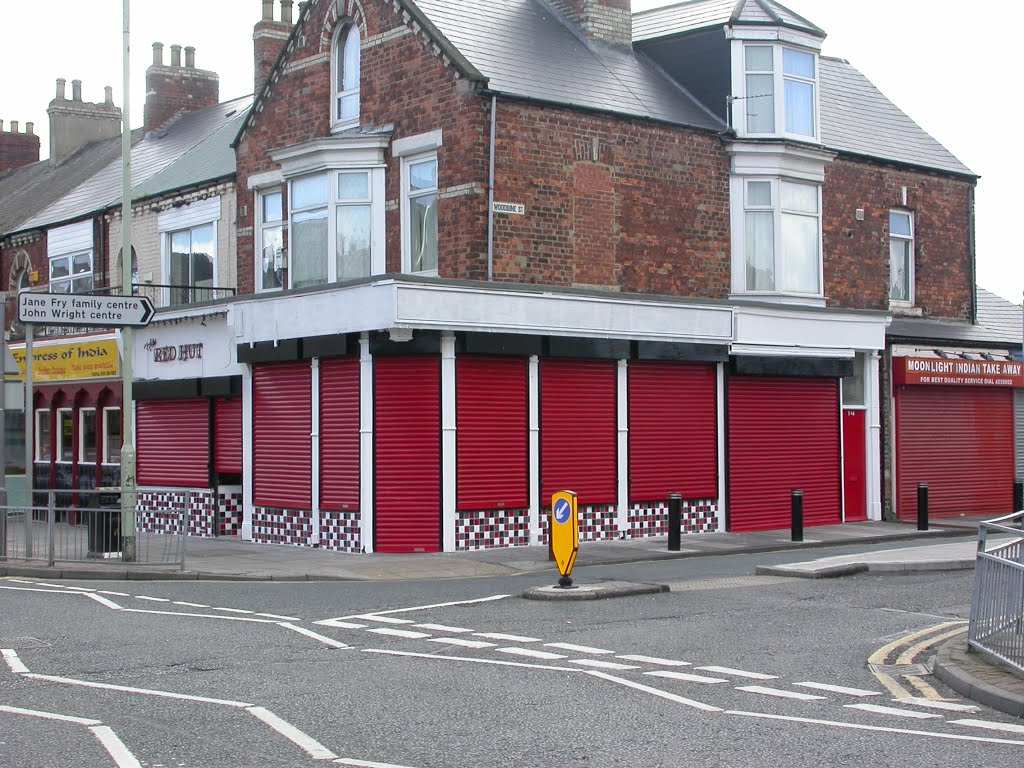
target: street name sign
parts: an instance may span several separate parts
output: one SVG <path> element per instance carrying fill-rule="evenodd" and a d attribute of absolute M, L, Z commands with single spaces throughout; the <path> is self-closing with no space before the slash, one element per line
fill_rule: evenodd
<path fill-rule="evenodd" d="M 571 491 L 560 491 L 552 494 L 551 507 L 550 533 L 552 553 L 561 576 L 560 585 L 567 586 L 571 585 L 570 575 L 578 552 L 579 538 L 577 495 Z"/>
<path fill-rule="evenodd" d="M 150 323 L 155 313 L 154 305 L 147 296 L 113 296 L 25 292 L 19 293 L 18 308 L 18 318 L 20 322 L 47 325 L 117 327 L 144 327 Z"/>

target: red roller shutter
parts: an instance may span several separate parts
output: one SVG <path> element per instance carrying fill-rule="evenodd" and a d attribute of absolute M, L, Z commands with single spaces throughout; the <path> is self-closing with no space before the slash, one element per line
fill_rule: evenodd
<path fill-rule="evenodd" d="M 541 446 L 542 504 L 548 504 L 553 493 L 559 490 L 576 491 L 581 505 L 608 504 L 617 501 L 617 384 L 616 365 L 615 361 L 543 360 L 541 371 Z"/>
<path fill-rule="evenodd" d="M 459 357 L 457 361 L 457 505 L 459 509 L 513 509 L 528 507 L 528 369 L 526 360 L 517 358 Z"/>
<path fill-rule="evenodd" d="M 243 470 L 242 453 L 242 402 L 241 398 L 227 399 L 215 399 L 215 424 L 214 451 L 215 471 L 224 474 L 241 474 Z"/>
<path fill-rule="evenodd" d="M 1012 390 L 995 388 L 900 386 L 896 390 L 897 490 L 897 514 L 900 519 L 917 519 L 917 483 L 924 482 L 929 484 L 929 516 L 1000 515 L 1009 513 L 1012 506 L 1012 483 L 1014 471 Z"/>
<path fill-rule="evenodd" d="M 139 401 L 136 406 L 137 464 L 138 485 L 209 488 L 209 410 L 208 399 L 192 399 L 165 401 Z"/>
<path fill-rule="evenodd" d="M 629 472 L 631 501 L 667 500 L 669 493 L 678 492 L 688 499 L 718 498 L 717 437 L 717 400 L 716 371 L 713 365 L 687 364 L 667 362 L 630 362 L 629 367 Z"/>
<path fill-rule="evenodd" d="M 307 510 L 312 508 L 311 473 L 312 460 L 311 437 L 311 367 L 308 361 L 255 366 L 253 372 L 253 501 L 257 506 Z"/>
<path fill-rule="evenodd" d="M 791 490 L 804 490 L 804 525 L 835 524 L 841 522 L 838 382 L 833 379 L 809 379 L 735 376 L 730 379 L 728 388 L 730 529 L 735 532 L 789 528 L 791 524 Z"/>
<path fill-rule="evenodd" d="M 327 510 L 343 510 L 358 509 L 360 498 L 360 374 L 358 358 L 342 358 L 320 361 L 320 478 L 321 508 Z"/>
<path fill-rule="evenodd" d="M 440 359 L 434 356 L 402 356 L 398 357 L 377 357 L 374 362 L 375 388 L 375 549 L 379 552 L 437 552 L 440 548 L 441 491 L 440 464 Z"/>

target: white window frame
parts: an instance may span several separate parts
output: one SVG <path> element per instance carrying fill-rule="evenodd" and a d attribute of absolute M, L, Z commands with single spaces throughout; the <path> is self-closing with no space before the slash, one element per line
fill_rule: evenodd
<path fill-rule="evenodd" d="M 916 245 L 915 217 L 912 211 L 904 209 L 891 209 L 889 212 L 890 216 L 895 215 L 906 216 L 909 224 L 910 236 L 892 233 L 891 224 L 888 224 L 890 245 L 889 260 L 889 302 L 891 307 L 913 307 L 915 302 Z M 892 299 L 892 276 L 891 271 L 892 267 L 891 246 L 893 241 L 909 244 L 907 263 L 908 273 L 907 278 L 907 299 Z"/>
<path fill-rule="evenodd" d="M 49 257 L 49 291 L 55 293 L 86 293 L 93 290 L 93 250 L 86 250 Z M 54 278 L 53 273 L 55 263 L 60 261 L 67 261 L 68 267 L 68 274 L 62 277 Z M 74 271 L 76 261 L 81 262 L 83 256 L 88 265 L 88 269 L 80 272 Z M 75 284 L 87 278 L 89 286 L 83 291 L 75 291 Z"/>
<path fill-rule="evenodd" d="M 58 463 L 73 463 L 75 458 L 74 444 L 75 440 L 74 429 L 74 408 L 61 407 L 55 410 L 56 422 L 56 427 L 55 431 L 56 441 L 56 446 L 55 461 Z M 63 458 L 65 445 L 63 427 L 63 418 L 66 416 L 70 421 L 72 426 L 71 443 L 72 454 L 70 459 L 66 460 Z"/>
<path fill-rule="evenodd" d="M 798 44 L 775 42 L 768 39 L 736 40 L 733 50 L 733 85 L 732 118 L 733 126 L 739 136 L 765 138 L 771 137 L 786 138 L 807 142 L 820 142 L 820 59 L 817 49 Z M 748 46 L 770 47 L 772 51 L 773 101 L 774 113 L 773 117 L 774 131 L 766 133 L 749 131 L 747 124 L 747 99 L 754 95 L 747 92 L 746 50 Z M 813 135 L 789 132 L 786 125 L 786 80 L 812 85 L 813 90 L 812 103 L 813 114 L 812 125 Z M 812 55 L 814 63 L 814 77 L 810 78 L 784 73 L 784 49 Z M 752 74 L 768 74 L 767 70 L 755 70 Z"/>
<path fill-rule="evenodd" d="M 102 463 L 107 465 L 120 463 L 120 447 L 118 453 L 118 462 L 111 462 L 108 450 L 109 444 L 109 417 L 112 412 L 116 412 L 119 425 L 122 421 L 121 408 L 116 406 L 111 407 L 104 407 L 103 412 L 102 435 Z M 123 443 L 123 424 L 120 428 Z"/>
<path fill-rule="evenodd" d="M 78 416 L 79 435 L 78 438 L 78 462 L 94 464 L 99 456 L 99 435 L 94 432 L 94 437 L 98 443 L 95 447 L 96 454 L 90 462 L 86 457 L 86 432 L 85 425 L 91 420 L 95 430 L 96 407 L 84 407 L 79 409 Z"/>
<path fill-rule="evenodd" d="M 51 432 L 53 420 L 53 415 L 50 409 L 46 408 L 35 409 L 34 450 L 34 462 L 46 462 L 53 461 L 55 456 L 54 444 L 51 438 Z M 44 437 L 49 444 L 51 454 L 49 458 L 44 458 L 41 451 Z M 47 422 L 47 426 L 44 430 L 41 425 L 44 415 Z"/>
<path fill-rule="evenodd" d="M 175 235 L 185 232 L 191 233 L 197 229 L 209 226 L 212 232 L 212 243 L 213 247 L 212 260 L 212 286 L 196 286 L 191 264 L 189 265 L 190 281 L 186 284 L 189 290 L 188 300 L 176 304 L 173 306 L 185 306 L 207 299 L 197 299 L 194 290 L 210 290 L 210 298 L 215 298 L 215 291 L 218 287 L 218 222 L 212 221 L 192 225 L 166 232 L 162 235 L 164 256 L 163 281 L 167 286 L 172 286 L 171 273 L 172 239 Z M 164 306 L 171 306 L 174 288 L 168 287 L 164 289 Z"/>
<path fill-rule="evenodd" d="M 194 202 L 182 207 L 161 212 L 158 216 L 157 228 L 160 235 L 161 249 L 161 282 L 166 285 L 171 285 L 170 274 L 171 234 L 212 224 L 213 236 L 213 285 L 210 290 L 220 287 L 219 241 L 220 234 L 221 202 L 220 196 L 214 196 L 203 200 Z M 161 302 L 162 306 L 170 306 L 170 288 L 163 288 Z"/>
<path fill-rule="evenodd" d="M 361 111 L 360 84 L 358 77 L 361 70 L 361 54 L 362 34 L 357 24 L 351 22 L 339 23 L 332 42 L 331 67 L 331 103 L 332 133 L 359 125 Z M 354 53 L 355 58 L 357 80 L 354 86 L 345 88 L 341 80 L 347 58 Z M 341 114 L 342 101 L 355 96 L 355 114 L 343 118 Z"/>
<path fill-rule="evenodd" d="M 287 266 L 287 257 L 283 244 L 283 237 L 288 225 L 284 191 L 283 185 L 257 189 L 254 193 L 254 206 L 256 213 L 256 243 L 254 264 L 255 270 L 255 285 L 257 293 L 270 292 L 283 290 L 287 285 L 283 279 L 280 286 L 267 287 L 262 283 L 265 270 L 265 262 L 272 263 L 275 269 L 283 272 Z M 266 197 L 275 194 L 281 195 L 281 218 L 277 220 L 266 220 L 264 216 L 264 202 Z M 282 235 L 282 245 L 272 253 L 264 253 L 266 232 L 275 227 L 280 227 Z"/>
<path fill-rule="evenodd" d="M 435 217 L 437 216 L 440 200 L 440 191 L 437 153 L 433 151 L 401 158 L 401 219 L 402 241 L 402 272 L 427 276 L 437 276 L 440 259 L 439 244 L 436 258 L 437 264 L 432 268 L 413 271 L 412 262 L 413 249 L 412 242 L 411 211 L 410 201 L 416 198 L 432 195 L 436 196 L 435 207 Z M 433 161 L 435 169 L 435 184 L 434 188 L 410 191 L 410 166 Z"/>
<path fill-rule="evenodd" d="M 88 290 L 93 290 L 94 283 L 93 222 L 89 220 L 51 229 L 47 234 L 47 276 L 50 292 L 72 293 L 75 282 L 88 278 Z M 67 259 L 68 272 L 66 276 L 54 279 L 53 270 L 55 262 Z M 74 261 L 83 257 L 88 260 L 89 270 L 78 273 L 74 273 Z M 66 286 L 67 290 L 60 290 Z"/>

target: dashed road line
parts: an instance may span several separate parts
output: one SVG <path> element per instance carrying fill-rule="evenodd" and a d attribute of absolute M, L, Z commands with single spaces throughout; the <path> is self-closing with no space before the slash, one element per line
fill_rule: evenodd
<path fill-rule="evenodd" d="M 314 624 L 324 626 L 343 629 L 361 629 L 366 628 L 366 624 L 343 621 L 339 619 L 329 619 L 314 622 Z"/>
<path fill-rule="evenodd" d="M 929 712 L 921 712 L 878 705 L 865 703 L 845 705 L 845 708 L 853 709 L 891 716 L 919 719 L 942 719 L 941 715 Z"/>
<path fill-rule="evenodd" d="M 488 665 L 503 666 L 580 673 L 587 672 L 578 668 L 549 665 L 493 659 L 485 659 L 473 657 L 462 657 L 383 649 L 368 648 L 362 650 L 363 652 L 386 655 L 437 660 L 445 660 Z"/>
<path fill-rule="evenodd" d="M 211 619 L 226 621 L 245 622 L 267 624 L 277 624 L 280 622 L 270 619 L 239 616 L 233 616 L 184 612 L 120 608 L 124 613 L 134 613 L 180 617 Z"/>
<path fill-rule="evenodd" d="M 497 644 L 490 642 L 473 640 L 455 637 L 437 637 L 426 640 L 429 642 L 463 647 L 479 649 L 493 647 Z"/>
<path fill-rule="evenodd" d="M 751 686 L 738 686 L 737 690 L 753 693 L 781 698 L 786 698 L 805 701 L 818 700 L 825 700 L 827 697 L 816 695 L 762 686 L 753 685 Z"/>
<path fill-rule="evenodd" d="M 358 619 L 366 619 L 372 616 L 378 617 L 396 614 L 413 612 L 437 608 L 441 608 L 489 602 L 504 599 L 510 597 L 507 593 L 480 598 L 440 603 L 379 611 L 364 614 L 350 615 L 314 622 L 319 624 L 337 620 Z"/>
<path fill-rule="evenodd" d="M 16 674 L 24 674 L 30 671 L 18 657 L 17 652 L 13 649 L 0 649 L 0 653 L 4 659 L 11 671 Z"/>
<path fill-rule="evenodd" d="M 880 692 L 843 686 L 807 681 L 794 683 L 794 685 L 824 691 L 859 697 L 878 696 L 882 695 Z"/>
<path fill-rule="evenodd" d="M 546 643 L 544 646 L 581 653 L 597 655 L 609 655 L 614 654 L 614 651 L 595 647 L 558 642 Z"/>
<path fill-rule="evenodd" d="M 365 614 L 348 617 L 346 618 L 354 618 L 366 621 L 371 621 L 390 624 L 413 624 L 415 621 L 408 619 L 404 619 L 381 615 L 371 614 Z"/>
<path fill-rule="evenodd" d="M 910 698 L 893 699 L 897 703 L 907 704 L 948 711 L 971 713 L 978 712 L 979 708 L 972 705 L 960 704 L 947 701 L 937 701 L 923 698 L 914 697 Z"/>
<path fill-rule="evenodd" d="M 371 628 L 367 629 L 368 632 L 381 635 L 400 637 L 410 639 L 425 639 L 431 636 L 427 633 L 409 630 L 396 629 L 389 627 L 379 627 L 377 628 Z"/>
<path fill-rule="evenodd" d="M 268 613 L 255 613 L 254 615 L 259 617 L 263 617 L 285 621 L 293 622 L 296 621 L 302 621 L 302 619 L 297 617 L 286 616 Z"/>
<path fill-rule="evenodd" d="M 89 729 L 115 762 L 118 768 L 142 768 L 142 765 L 110 727 L 103 725 L 95 725 Z"/>
<path fill-rule="evenodd" d="M 353 647 L 344 643 L 325 636 L 308 629 L 293 624 L 289 622 L 280 622 L 279 626 L 309 637 L 329 646 L 340 649 L 350 649 Z"/>
<path fill-rule="evenodd" d="M 630 665 L 596 659 L 575 659 L 568 662 L 576 665 L 598 668 L 623 671 L 627 670 L 638 669 L 636 665 Z"/>
<path fill-rule="evenodd" d="M 670 701 L 703 711 L 710 712 L 722 712 L 721 708 L 674 694 L 630 680 L 595 670 L 587 670 L 583 673 L 602 679 Z"/>
<path fill-rule="evenodd" d="M 540 638 L 529 637 L 500 633 L 474 633 L 474 636 L 479 637 L 509 642 L 534 643 L 541 642 Z"/>
<path fill-rule="evenodd" d="M 99 594 L 90 593 L 83 596 L 89 598 L 102 605 L 113 610 L 122 610 L 123 607 Z"/>
<path fill-rule="evenodd" d="M 280 718 L 272 712 L 262 707 L 256 706 L 249 706 L 246 711 L 301 748 L 314 759 L 327 759 L 332 760 L 339 757 L 319 742 L 304 732 Z"/>
<path fill-rule="evenodd" d="M 376 762 L 372 761 L 365 761 L 348 758 L 340 758 L 334 761 L 337 764 L 352 766 L 356 768 L 411 768 L 408 766 L 404 766 L 387 763 Z"/>
<path fill-rule="evenodd" d="M 153 597 L 152 596 L 136 595 L 136 599 L 145 601 L 158 602 L 171 602 L 171 600 L 167 598 Z"/>
<path fill-rule="evenodd" d="M 210 609 L 212 610 L 219 611 L 243 615 L 253 615 L 254 611 L 249 610 L 232 608 L 226 607 L 214 607 Z"/>
<path fill-rule="evenodd" d="M 208 608 L 211 607 L 207 604 L 201 604 L 192 602 L 182 601 L 174 601 L 173 604 L 182 606 L 186 607 L 203 608 Z"/>
<path fill-rule="evenodd" d="M 73 723 L 79 725 L 91 726 L 103 724 L 101 720 L 79 717 L 23 708 L 5 705 L 0 705 L 0 712 L 18 715 L 22 715 L 56 721 Z"/>
<path fill-rule="evenodd" d="M 615 657 L 621 659 L 628 661 L 634 661 L 664 666 L 691 666 L 690 662 L 653 657 L 644 655 L 628 654 L 622 654 Z"/>
<path fill-rule="evenodd" d="M 415 627 L 423 629 L 427 629 L 432 631 L 445 632 L 456 634 L 473 632 L 472 629 L 451 626 L 439 624 L 424 623 L 414 624 Z"/>
<path fill-rule="evenodd" d="M 495 648 L 496 652 L 535 658 L 546 660 L 566 659 L 565 655 L 548 652 L 525 648 L 513 647 Z"/>
<path fill-rule="evenodd" d="M 115 691 L 179 700 L 215 704 L 237 708 L 248 708 L 254 705 L 243 702 L 164 691 L 126 686 L 82 680 L 57 676 L 29 673 L 24 673 L 25 677 L 33 679 L 81 687 Z"/>
<path fill-rule="evenodd" d="M 693 682 L 705 684 L 717 684 L 730 682 L 727 679 L 686 673 L 662 670 L 644 672 L 645 675 L 688 682 Z"/>
<path fill-rule="evenodd" d="M 742 670 L 728 667 L 718 666 L 701 666 L 694 669 L 710 672 L 753 679 L 763 680 L 778 679 L 778 675 L 772 675 Z"/>
<path fill-rule="evenodd" d="M 1024 734 L 1024 725 L 985 721 L 973 719 L 950 720 L 949 724 L 961 725 L 971 727 L 1002 731 L 1006 732 Z"/>
<path fill-rule="evenodd" d="M 99 590 L 98 594 L 113 596 L 129 597 L 132 596 L 128 593 L 106 590 Z"/>

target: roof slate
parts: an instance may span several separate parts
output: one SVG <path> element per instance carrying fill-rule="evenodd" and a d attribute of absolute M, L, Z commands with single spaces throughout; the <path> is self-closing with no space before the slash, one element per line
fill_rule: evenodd
<path fill-rule="evenodd" d="M 978 286 L 977 324 L 960 321 L 938 320 L 918 318 L 894 317 L 887 331 L 887 336 L 902 339 L 919 339 L 940 343 L 993 345 L 1007 348 L 1020 347 L 1024 341 L 1024 309 Z"/>
<path fill-rule="evenodd" d="M 978 323 L 988 328 L 1010 344 L 1020 345 L 1024 344 L 1024 309 L 1020 306 L 997 295 L 979 286 L 977 290 L 978 305 L 977 310 Z"/>
<path fill-rule="evenodd" d="M 633 37 L 636 42 L 667 36 L 686 34 L 692 32 L 731 24 L 752 25 L 782 25 L 822 38 L 826 34 L 817 26 L 773 0 L 690 0 L 676 4 L 633 13 Z"/>

